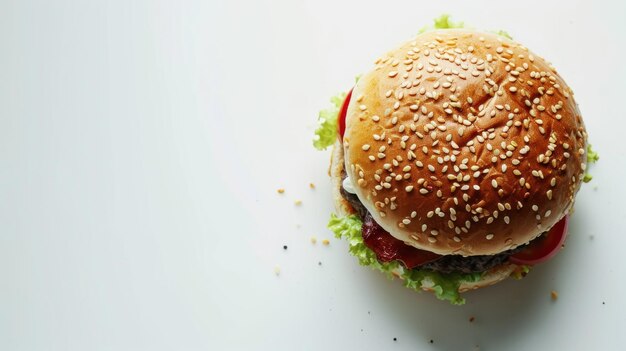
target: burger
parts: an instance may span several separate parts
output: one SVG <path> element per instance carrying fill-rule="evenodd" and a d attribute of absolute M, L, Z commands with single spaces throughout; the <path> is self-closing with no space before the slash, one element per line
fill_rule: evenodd
<path fill-rule="evenodd" d="M 336 236 L 348 240 L 351 252 L 361 263 L 402 279 L 409 289 L 433 291 L 437 298 L 456 304 L 465 303 L 460 293 L 497 283 L 508 277 L 522 278 L 531 267 L 552 258 L 564 246 L 570 213 L 577 193 L 585 177 L 586 163 L 597 156 L 588 154 L 587 133 L 572 91 L 550 63 L 503 33 L 483 32 L 451 25 L 446 17 L 444 23 L 422 33 L 377 59 L 372 69 L 361 76 L 350 92 L 335 99 L 336 108 L 323 113 L 317 146 L 333 143 L 330 171 L 337 214 L 331 215 L 329 226 Z"/>

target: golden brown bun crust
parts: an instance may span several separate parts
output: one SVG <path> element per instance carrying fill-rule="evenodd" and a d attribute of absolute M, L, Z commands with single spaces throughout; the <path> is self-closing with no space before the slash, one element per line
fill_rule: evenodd
<path fill-rule="evenodd" d="M 354 89 L 348 111 L 344 141 L 345 166 L 360 199 L 378 223 L 395 237 L 413 246 L 440 254 L 481 255 L 498 253 L 526 243 L 551 227 L 569 210 L 582 179 L 586 160 L 586 131 L 571 91 L 551 65 L 519 44 L 498 35 L 465 30 L 453 29 L 422 34 L 376 61 L 375 68 L 360 79 Z"/>

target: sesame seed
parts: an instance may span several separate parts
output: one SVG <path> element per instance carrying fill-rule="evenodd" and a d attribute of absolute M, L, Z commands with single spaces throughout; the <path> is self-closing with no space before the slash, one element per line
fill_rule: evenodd
<path fill-rule="evenodd" d="M 414 186 L 410 185 L 406 187 L 405 190 L 407 192 L 411 192 L 413 190 Z"/>
<path fill-rule="evenodd" d="M 494 236 L 494 234 L 487 234 L 485 238 L 488 240 L 492 240 Z"/>
<path fill-rule="evenodd" d="M 397 76 L 398 72 L 396 71 L 390 71 L 388 75 L 389 77 L 393 77 Z"/>
<path fill-rule="evenodd" d="M 369 144 L 365 144 L 362 146 L 362 150 L 364 151 L 368 151 L 370 149 L 370 145 Z"/>
<path fill-rule="evenodd" d="M 508 224 L 510 223 L 510 219 L 509 216 L 504 216 L 504 218 L 503 218 L 505 223 Z"/>
<path fill-rule="evenodd" d="M 491 184 L 493 188 L 497 188 L 498 186 L 498 184 L 496 180 L 494 179 L 492 179 Z"/>

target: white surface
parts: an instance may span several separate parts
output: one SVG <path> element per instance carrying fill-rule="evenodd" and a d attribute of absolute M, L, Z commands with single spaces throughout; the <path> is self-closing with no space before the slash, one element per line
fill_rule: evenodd
<path fill-rule="evenodd" d="M 625 43 L 624 1 L 518 2 L 513 5 L 483 1 L 434 4 L 408 0 L 381 9 L 380 1 L 337 4 L 333 1 L 251 1 L 245 2 L 157 1 L 14 1 L 0 3 L 0 298 L 0 350 L 471 350 L 478 346 L 482 350 L 614 350 L 624 346 L 626 315 L 623 251 L 626 239 L 623 174 L 626 170 L 623 121 Z M 310 144 L 318 109 L 326 107 L 328 96 L 351 86 L 354 76 L 367 69 L 375 57 L 411 36 L 443 11 L 484 29 L 504 29 L 555 64 L 576 93 L 592 142 L 601 155 L 601 162 L 591 169 L 595 180 L 580 191 L 567 248 L 551 262 L 536 268 L 523 282 L 509 281 L 492 288 L 467 294 L 468 304 L 458 308 L 410 291 L 372 271 L 359 267 L 343 242 L 335 240 L 324 227 L 332 207 L 326 171 L 329 153 L 315 151 Z M 559 291 L 558 302 L 549 300 L 552 289 Z M 331 246 L 322 246 L 322 238 L 331 238 Z"/>

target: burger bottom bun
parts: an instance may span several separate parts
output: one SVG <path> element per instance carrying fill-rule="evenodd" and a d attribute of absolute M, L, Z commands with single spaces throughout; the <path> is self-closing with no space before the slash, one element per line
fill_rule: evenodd
<path fill-rule="evenodd" d="M 332 192 L 337 213 L 342 216 L 353 214 L 356 212 L 347 200 L 341 195 L 342 179 L 342 175 L 344 164 L 343 148 L 341 143 L 338 138 L 332 149 L 331 162 L 329 172 L 332 184 Z M 459 288 L 459 292 L 463 292 L 480 288 L 492 285 L 505 279 L 518 270 L 522 270 L 520 266 L 509 263 L 505 263 L 495 267 L 484 273 L 480 280 L 475 282 L 462 282 Z M 423 290 L 432 292 L 433 282 L 425 281 L 422 287 Z"/>

